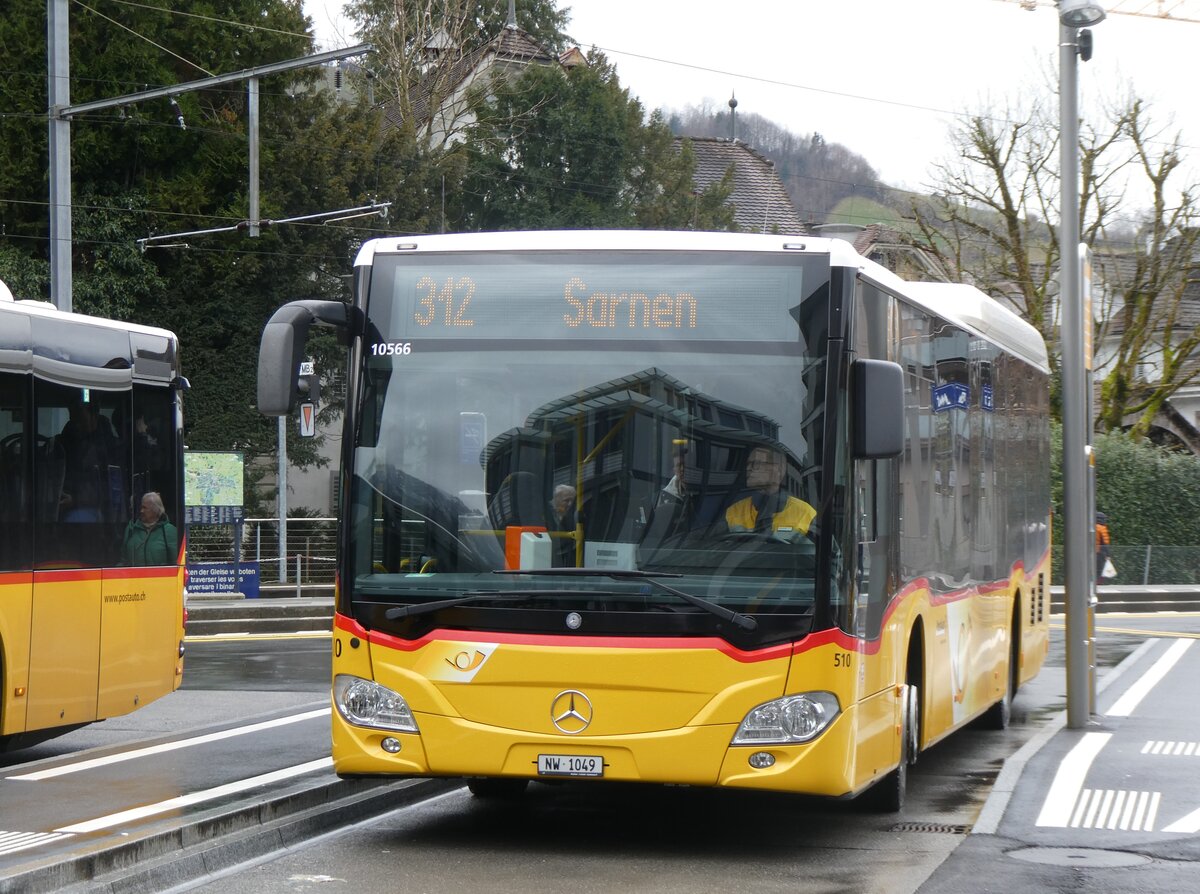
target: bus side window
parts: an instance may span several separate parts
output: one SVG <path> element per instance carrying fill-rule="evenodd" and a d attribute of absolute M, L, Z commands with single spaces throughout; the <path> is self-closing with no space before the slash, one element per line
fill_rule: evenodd
<path fill-rule="evenodd" d="M 0 532 L 0 572 L 28 569 L 32 564 L 31 517 L 33 488 L 31 477 L 31 445 L 35 442 L 29 424 L 29 376 L 0 371 Z"/>

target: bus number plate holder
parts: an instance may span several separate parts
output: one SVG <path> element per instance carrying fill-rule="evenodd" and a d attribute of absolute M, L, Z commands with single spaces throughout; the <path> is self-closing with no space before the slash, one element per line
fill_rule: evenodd
<path fill-rule="evenodd" d="M 538 775 L 543 776 L 593 777 L 602 777 L 604 772 L 604 762 L 602 756 L 582 755 L 538 754 L 537 759 Z"/>

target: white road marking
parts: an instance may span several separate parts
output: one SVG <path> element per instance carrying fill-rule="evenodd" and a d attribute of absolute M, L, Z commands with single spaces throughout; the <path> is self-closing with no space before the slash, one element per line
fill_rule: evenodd
<path fill-rule="evenodd" d="M 1036 822 L 1036 826 L 1066 827 L 1071 824 L 1073 812 L 1083 790 L 1083 783 L 1091 764 L 1099 752 L 1112 737 L 1112 733 L 1087 733 L 1064 758 L 1059 767 Z"/>
<path fill-rule="evenodd" d="M 1162 831 L 1171 833 L 1194 834 L 1200 831 L 1200 809 L 1198 809 L 1179 820 L 1163 829 Z"/>
<path fill-rule="evenodd" d="M 184 635 L 185 643 L 214 642 L 258 640 L 316 639 L 324 638 L 329 639 L 332 635 L 331 630 L 306 630 L 282 633 L 266 633 L 236 632 L 209 634 L 198 634 Z"/>
<path fill-rule="evenodd" d="M 331 708 L 323 708 L 213 733 L 81 761 L 20 775 L 5 777 L 10 780 L 21 781 L 39 781 L 130 760 L 262 731 L 329 715 Z"/>
<path fill-rule="evenodd" d="M 173 810 L 212 800 L 332 767 L 332 758 L 326 757 L 317 760 L 182 796 L 55 829 L 57 833 L 84 834 L 107 829 Z"/>
<path fill-rule="evenodd" d="M 1143 746 L 1142 754 L 1177 756 L 1195 756 L 1200 754 L 1200 743 L 1194 742 L 1150 740 Z"/>
<path fill-rule="evenodd" d="M 1088 828 L 1130 831 L 1152 831 L 1161 799 L 1160 792 L 1082 789 L 1068 825 L 1073 828 Z"/>
<path fill-rule="evenodd" d="M 0 855 L 5 855 L 71 837 L 69 833 L 46 833 L 8 832 L 0 831 Z"/>
<path fill-rule="evenodd" d="M 1111 708 L 1106 712 L 1107 716 L 1129 716 L 1157 683 L 1168 673 L 1194 641 L 1190 639 L 1178 639 L 1167 651 L 1137 682 L 1133 684 Z"/>

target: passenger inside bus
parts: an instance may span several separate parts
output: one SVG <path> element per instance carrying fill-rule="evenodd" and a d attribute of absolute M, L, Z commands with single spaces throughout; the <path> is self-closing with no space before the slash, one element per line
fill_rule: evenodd
<path fill-rule="evenodd" d="M 669 540 L 683 536 L 692 530 L 695 512 L 696 495 L 687 480 L 688 463 L 691 453 L 688 446 L 677 446 L 673 452 L 673 475 L 662 489 L 650 510 L 643 542 L 647 545 L 659 545 Z"/>
<path fill-rule="evenodd" d="M 109 421 L 92 403 L 76 401 L 70 408 L 70 416 L 59 437 L 65 457 L 65 479 L 60 500 L 60 520 L 68 522 L 102 522 L 108 517 L 106 499 L 109 495 L 109 468 L 118 459 L 117 438 Z"/>
<path fill-rule="evenodd" d="M 169 521 L 161 496 L 156 492 L 151 491 L 144 494 L 141 500 L 138 517 L 130 520 L 125 530 L 122 546 L 122 555 L 124 563 L 131 566 L 158 566 L 175 564 L 178 553 L 178 540 L 177 529 Z"/>
<path fill-rule="evenodd" d="M 575 506 L 576 488 L 560 483 L 554 489 L 547 517 L 548 527 L 553 540 L 555 567 L 572 567 L 576 565 L 575 535 L 577 523 L 577 516 Z"/>
<path fill-rule="evenodd" d="M 757 446 L 750 452 L 745 471 L 746 487 L 752 492 L 727 508 L 725 515 L 726 528 L 733 533 L 762 533 L 789 540 L 806 535 L 817 511 L 810 505 L 780 488 L 786 473 L 786 460 L 781 451 L 765 446 Z"/>

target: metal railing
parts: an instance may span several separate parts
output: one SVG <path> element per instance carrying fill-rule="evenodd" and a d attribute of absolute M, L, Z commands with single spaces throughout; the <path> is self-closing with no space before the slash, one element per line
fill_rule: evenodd
<path fill-rule="evenodd" d="M 279 573 L 279 522 L 277 518 L 246 518 L 243 527 L 240 562 L 259 562 L 260 581 L 264 585 L 283 583 L 298 585 L 332 585 L 335 577 L 336 559 L 337 520 L 333 518 L 297 518 L 288 518 L 285 540 L 288 552 L 284 562 L 285 574 Z M 188 562 L 234 562 L 234 525 L 192 525 L 188 533 Z"/>
<path fill-rule="evenodd" d="M 333 585 L 335 573 L 337 520 L 333 518 L 290 518 L 287 523 L 286 576 L 279 575 L 278 518 L 247 518 L 244 523 L 241 562 L 259 562 L 261 584 Z M 1132 585 L 1179 585 L 1200 584 L 1200 546 L 1112 545 L 1109 554 L 1119 574 L 1108 583 Z M 233 562 L 234 532 L 232 525 L 194 525 L 189 530 L 189 562 Z M 1052 548 L 1052 581 L 1062 581 L 1062 546 Z"/>
<path fill-rule="evenodd" d="M 1187 585 L 1200 583 L 1200 546 L 1126 545 L 1111 545 L 1109 553 L 1110 557 L 1118 572 L 1117 576 L 1104 582 L 1119 585 Z M 1059 584 L 1062 580 L 1062 567 L 1063 547 L 1055 546 L 1052 551 L 1052 580 Z"/>

